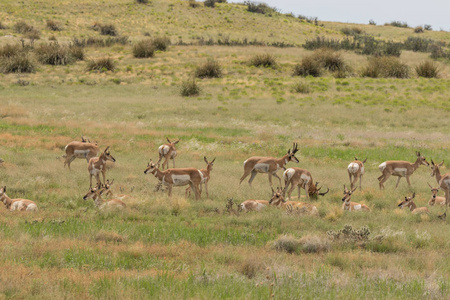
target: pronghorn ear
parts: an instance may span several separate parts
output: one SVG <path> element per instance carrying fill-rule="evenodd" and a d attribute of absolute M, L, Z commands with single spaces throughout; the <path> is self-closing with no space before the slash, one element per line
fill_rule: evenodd
<path fill-rule="evenodd" d="M 431 162 L 434 167 L 435 163 L 434 162 L 431 158 Z"/>
<path fill-rule="evenodd" d="M 316 182 L 315 185 L 316 189 L 318 186 L 319 182 Z"/>
<path fill-rule="evenodd" d="M 212 165 L 212 162 L 213 164 L 216 158 L 215 158 L 210 162 Z"/>
<path fill-rule="evenodd" d="M 430 182 L 427 182 L 428 186 L 432 189 L 434 188 L 428 183 Z"/>
<path fill-rule="evenodd" d="M 364 159 L 363 163 L 366 163 L 367 159 L 368 158 Z"/>
<path fill-rule="evenodd" d="M 275 194 L 275 192 L 272 186 L 271 190 L 272 188 L 272 193 Z"/>
<path fill-rule="evenodd" d="M 357 160 L 359 159 L 355 156 L 354 159 Z"/>
<path fill-rule="evenodd" d="M 106 146 L 108 147 L 103 151 L 106 152 L 109 150 L 110 146 Z"/>
<path fill-rule="evenodd" d="M 420 152 L 417 152 L 416 150 L 416 154 L 419 158 L 421 156 Z"/>
<path fill-rule="evenodd" d="M 415 191 L 412 196 L 412 199 L 415 198 Z"/>
<path fill-rule="evenodd" d="M 206 157 L 204 155 L 204 161 L 207 163 L 205 164 L 209 164 Z"/>
<path fill-rule="evenodd" d="M 291 151 L 289 147 L 287 154 L 291 154 Z"/>
<path fill-rule="evenodd" d="M 356 191 L 357 187 L 356 187 L 350 192 L 353 193 Z"/>
<path fill-rule="evenodd" d="M 347 190 L 346 186 L 345 185 L 344 183 L 344 192 L 348 191 Z"/>
<path fill-rule="evenodd" d="M 437 166 L 442 167 L 444 163 L 444 160 Z"/>
<path fill-rule="evenodd" d="M 6 192 L 6 186 L 3 187 L 3 192 Z"/>
<path fill-rule="evenodd" d="M 179 141 L 180 140 L 175 140 L 177 141 L 173 142 L 174 145 L 178 143 Z"/>
<path fill-rule="evenodd" d="M 166 138 L 168 142 L 168 143 L 172 143 L 171 142 L 167 136 Z"/>

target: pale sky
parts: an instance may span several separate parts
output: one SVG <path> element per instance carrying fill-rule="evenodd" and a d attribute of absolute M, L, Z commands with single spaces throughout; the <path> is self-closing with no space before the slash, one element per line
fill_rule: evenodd
<path fill-rule="evenodd" d="M 370 1 L 364 0 L 311 0 L 307 1 L 289 0 L 263 0 L 258 2 L 264 2 L 270 6 L 278 8 L 284 13 L 292 12 L 296 15 L 302 15 L 310 17 L 318 17 L 319 20 L 328 21 L 334 21 L 367 24 L 371 18 L 379 25 L 382 25 L 387 22 L 396 21 L 407 22 L 410 27 L 427 24 L 432 25 L 433 30 L 442 30 L 450 31 L 450 0 L 388 0 L 374 0 Z M 242 0 L 228 0 L 228 2 L 245 2 Z"/>

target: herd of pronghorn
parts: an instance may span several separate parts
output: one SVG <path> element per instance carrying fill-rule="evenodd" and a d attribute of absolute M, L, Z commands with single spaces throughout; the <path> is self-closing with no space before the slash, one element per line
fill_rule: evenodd
<path fill-rule="evenodd" d="M 307 201 L 311 197 L 323 196 L 330 191 L 320 193 L 321 187 L 318 187 L 318 182 L 314 183 L 311 173 L 307 170 L 295 167 L 291 168 L 284 167 L 290 162 L 299 162 L 295 155 L 298 150 L 298 146 L 295 142 L 292 148 L 281 158 L 254 156 L 244 161 L 244 173 L 240 179 L 240 183 L 250 175 L 249 182 L 250 187 L 257 173 L 267 173 L 269 182 L 272 187 L 272 176 L 276 177 L 282 187 L 281 179 L 277 174 L 278 170 L 283 169 L 284 188 L 272 189 L 272 196 L 270 200 L 247 200 L 239 205 L 239 209 L 245 211 L 258 211 L 269 205 L 278 206 L 291 211 L 296 210 L 303 213 L 318 215 L 317 208 L 309 202 L 290 201 L 293 190 L 298 187 L 298 199 L 300 200 L 301 188 L 305 190 Z M 65 147 L 64 164 L 70 169 L 71 162 L 76 158 L 87 159 L 90 178 L 90 185 L 89 190 L 83 199 L 93 199 L 95 205 L 100 209 L 109 208 L 126 208 L 124 201 L 129 195 L 114 195 L 111 188 L 114 181 L 106 180 L 106 165 L 107 161 L 115 162 L 115 158 L 110 154 L 109 146 L 98 156 L 100 150 L 97 143 L 92 143 L 83 137 L 81 141 L 72 141 Z M 200 199 L 203 184 L 208 198 L 208 184 L 215 159 L 209 162 L 205 156 L 206 169 L 188 168 L 175 168 L 175 159 L 177 155 L 176 146 L 179 140 L 172 142 L 167 138 L 168 143 L 162 145 L 158 148 L 159 158 L 157 162 L 150 160 L 144 172 L 145 174 L 152 173 L 158 180 L 159 186 L 167 186 L 169 198 L 172 194 L 172 186 L 189 186 L 185 194 L 193 190 L 196 199 Z M 430 165 L 420 152 L 416 152 L 417 160 L 413 163 L 402 161 L 386 161 L 380 164 L 379 168 L 382 174 L 378 179 L 380 189 L 384 189 L 384 184 L 390 176 L 397 176 L 396 189 L 401 178 L 405 177 L 410 187 L 410 177 L 420 165 L 430 166 L 431 170 L 431 176 L 436 178 L 438 186 L 434 187 L 429 184 L 432 195 L 429 203 L 430 207 L 436 204 L 445 206 L 445 211 L 441 218 L 445 218 L 450 201 L 450 173 L 441 176 L 439 168 L 443 166 L 443 161 L 439 164 L 435 164 L 432 159 Z M 359 178 L 359 188 L 362 189 L 361 183 L 364 172 L 364 164 L 367 159 L 361 161 L 356 158 L 347 167 L 350 181 L 350 191 L 344 184 L 344 193 L 342 209 L 349 211 L 371 211 L 367 205 L 350 201 L 352 194 L 357 190 L 356 184 Z M 6 185 L 0 189 L 0 199 L 5 205 L 7 209 L 33 211 L 39 209 L 33 201 L 26 199 L 10 199 L 6 193 Z M 398 206 L 402 208 L 407 206 L 413 214 L 429 212 L 426 207 L 417 207 L 414 202 L 415 192 L 411 197 L 406 197 Z M 442 189 L 446 197 L 437 197 L 438 191 Z M 92 187 L 92 179 L 95 175 L 96 181 L 96 186 Z M 173 161 L 173 168 L 169 168 L 169 160 Z M 101 173 L 103 178 L 103 184 L 100 178 Z M 162 167 L 160 170 L 160 164 L 163 159 Z"/>

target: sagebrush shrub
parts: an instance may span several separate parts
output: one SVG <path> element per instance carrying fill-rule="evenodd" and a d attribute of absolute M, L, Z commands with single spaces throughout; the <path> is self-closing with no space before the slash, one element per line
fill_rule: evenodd
<path fill-rule="evenodd" d="M 1 47 L 0 48 L 0 58 L 7 57 L 11 57 L 16 55 L 23 51 L 22 47 L 18 44 L 7 44 Z"/>
<path fill-rule="evenodd" d="M 8 57 L 4 57 L 0 59 L 0 68 L 1 72 L 6 73 L 31 73 L 35 71 L 36 65 L 34 61 L 27 52 L 22 52 L 18 54 Z"/>
<path fill-rule="evenodd" d="M 201 5 L 197 2 L 195 1 L 197 0 L 189 0 L 188 5 L 193 8 L 196 8 L 200 6 Z"/>
<path fill-rule="evenodd" d="M 155 48 L 154 43 L 153 45 L 152 40 L 147 39 L 137 42 L 133 47 L 133 56 L 137 58 L 145 58 L 152 57 L 154 56 Z"/>
<path fill-rule="evenodd" d="M 40 62 L 44 64 L 55 65 L 67 65 L 73 61 L 72 57 L 70 56 L 69 47 L 60 45 L 57 43 L 52 43 L 48 44 L 41 44 L 34 50 L 37 57 Z"/>
<path fill-rule="evenodd" d="M 107 24 L 105 25 L 101 25 L 100 28 L 100 32 L 102 35 L 117 36 L 118 36 L 118 32 L 115 26 L 111 24 Z"/>
<path fill-rule="evenodd" d="M 36 29 L 32 29 L 34 30 L 24 33 L 24 37 L 32 40 L 36 40 L 40 39 L 40 31 Z"/>
<path fill-rule="evenodd" d="M 259 54 L 252 57 L 249 64 L 257 67 L 265 67 L 276 68 L 277 66 L 276 57 L 271 54 L 267 54 L 269 53 L 265 54 Z"/>
<path fill-rule="evenodd" d="M 417 76 L 427 78 L 438 78 L 439 76 L 440 70 L 438 64 L 432 61 L 428 60 L 421 63 L 415 67 L 415 69 Z"/>
<path fill-rule="evenodd" d="M 275 250 L 279 251 L 283 251 L 289 253 L 295 253 L 299 250 L 300 243 L 296 238 L 290 235 L 283 235 L 273 242 L 272 246 Z"/>
<path fill-rule="evenodd" d="M 59 22 L 57 22 L 53 20 L 47 20 L 46 23 L 47 28 L 53 31 L 61 31 L 62 29 L 62 28 Z"/>
<path fill-rule="evenodd" d="M 321 49 L 316 51 L 315 51 L 312 57 L 322 65 L 322 67 L 330 71 L 334 71 L 343 70 L 345 69 L 345 63 L 343 59 L 340 54 L 340 53 L 334 51 L 330 49 Z"/>
<path fill-rule="evenodd" d="M 78 46 L 71 45 L 69 48 L 69 52 L 71 57 L 75 60 L 84 60 L 85 56 L 84 50 L 82 47 Z"/>
<path fill-rule="evenodd" d="M 306 94 L 311 92 L 311 90 L 310 85 L 305 82 L 299 82 L 295 84 L 294 85 L 292 89 L 293 92 L 298 93 Z"/>
<path fill-rule="evenodd" d="M 247 7 L 247 11 L 255 13 L 272 15 L 270 14 L 274 13 L 277 13 L 278 11 L 277 9 L 269 6 L 265 3 L 258 3 L 250 1 L 244 1 L 244 5 L 248 6 Z"/>
<path fill-rule="evenodd" d="M 207 62 L 206 62 L 198 67 L 195 72 L 195 76 L 199 78 L 217 78 L 222 76 L 222 69 L 219 63 L 213 59 L 208 59 Z"/>
<path fill-rule="evenodd" d="M 373 57 L 369 58 L 367 66 L 363 68 L 361 72 L 361 76 L 366 77 L 371 77 L 373 78 L 382 77 L 389 78 L 387 77 L 402 78 L 409 78 L 409 67 L 405 64 L 401 62 L 398 58 L 394 57 L 389 57 Z"/>
<path fill-rule="evenodd" d="M 424 31 L 423 27 L 422 26 L 418 26 L 414 28 L 414 33 L 423 33 Z"/>
<path fill-rule="evenodd" d="M 214 0 L 205 0 L 204 2 L 204 6 L 209 7 L 210 7 L 214 8 L 215 6 L 216 1 Z"/>
<path fill-rule="evenodd" d="M 87 70 L 90 71 L 97 71 L 101 72 L 110 71 L 114 71 L 115 69 L 115 64 L 112 58 L 108 57 L 100 57 L 102 58 L 93 59 L 87 62 Z"/>
<path fill-rule="evenodd" d="M 142 4 L 148 4 L 149 1 L 147 0 L 136 0 L 137 3 Z"/>
<path fill-rule="evenodd" d="M 360 28 L 355 26 L 353 27 L 346 27 L 341 29 L 341 32 L 346 35 L 351 35 L 362 34 L 365 32 Z"/>
<path fill-rule="evenodd" d="M 152 39 L 152 43 L 154 46 L 155 50 L 164 51 L 166 51 L 168 47 L 171 43 L 169 38 L 167 37 L 156 37 Z"/>
<path fill-rule="evenodd" d="M 17 33 L 23 34 L 29 32 L 33 31 L 34 29 L 35 28 L 31 25 L 30 25 L 23 21 L 17 21 L 13 26 L 14 31 Z"/>
<path fill-rule="evenodd" d="M 180 95 L 184 97 L 195 96 L 199 95 L 201 90 L 197 83 L 196 84 L 195 78 L 191 78 L 182 82 L 180 89 Z"/>
<path fill-rule="evenodd" d="M 310 76 L 317 77 L 321 76 L 322 72 L 322 67 L 320 63 L 311 56 L 306 56 L 308 57 L 304 57 L 300 63 L 294 66 L 293 75 L 294 76 L 304 76 L 302 77 Z"/>

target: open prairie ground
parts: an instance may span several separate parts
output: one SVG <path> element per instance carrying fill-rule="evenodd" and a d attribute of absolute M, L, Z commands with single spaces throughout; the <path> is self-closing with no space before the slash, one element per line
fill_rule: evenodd
<path fill-rule="evenodd" d="M 0 207 L 0 299 L 89 298 L 298 299 L 365 299 L 446 299 L 450 298 L 450 221 L 438 219 L 445 209 L 428 205 L 431 193 L 427 183 L 437 186 L 428 166 L 421 166 L 411 177 L 412 188 L 408 188 L 405 178 L 395 190 L 396 177 L 391 177 L 381 192 L 378 187 L 379 164 L 387 160 L 415 161 L 415 151 L 420 151 L 430 163 L 445 161 L 440 173 L 448 173 L 450 160 L 450 69 L 448 61 L 437 61 L 442 74 L 436 79 L 419 78 L 413 74 L 407 79 L 358 77 L 358 71 L 367 63 L 367 57 L 350 51 L 338 52 L 352 69 L 348 78 L 336 78 L 326 71 L 322 77 L 292 77 L 293 66 L 313 52 L 299 47 L 170 45 L 167 51 L 157 51 L 152 58 L 139 59 L 132 56 L 132 44 L 145 38 L 144 33 L 169 36 L 173 43 L 227 35 L 234 38 L 300 44 L 318 34 L 342 38 L 339 29 L 348 25 L 323 22 L 324 28 L 283 16 L 269 17 L 246 12 L 243 5 L 216 4 L 216 8 L 187 8 L 186 1 L 154 1 L 144 7 L 129 1 L 85 2 L 57 1 L 29 1 L 27 8 L 15 1 L 2 1 L 0 18 L 9 28 L 1 31 L 0 45 L 19 41 L 21 36 L 10 29 L 17 20 L 24 20 L 41 29 L 41 39 L 34 44 L 45 43 L 52 34 L 63 44 L 75 37 L 100 36 L 89 28 L 94 22 L 112 23 L 131 41 L 124 45 L 85 48 L 85 60 L 63 66 L 38 65 L 36 72 L 28 74 L 0 74 L 0 156 L 5 162 L 0 165 L 0 186 L 6 186 L 9 197 L 33 199 L 39 207 L 39 212 L 12 212 Z M 331 190 L 326 196 L 309 200 L 318 208 L 319 216 L 307 216 L 270 207 L 261 212 L 245 213 L 225 208 L 230 197 L 237 204 L 247 199 L 269 200 L 272 194 L 266 174 L 257 174 L 251 189 L 246 180 L 239 186 L 244 160 L 254 155 L 282 157 L 295 141 L 299 144 L 298 162 L 286 166 L 306 168 L 320 185 Z M 100 212 L 91 200 L 82 200 L 90 185 L 86 160 L 76 159 L 69 170 L 63 167 L 64 146 L 71 141 L 80 139 L 82 135 L 99 144 L 101 151 L 109 146 L 116 163 L 108 163 L 107 178 L 115 180 L 113 191 L 131 195 L 124 211 Z M 157 147 L 166 142 L 166 138 L 178 139 L 176 167 L 206 167 L 202 157 L 216 158 L 209 185 L 209 198 L 185 197 L 185 187 L 174 187 L 174 195 L 169 199 L 166 192 L 154 191 L 157 179 L 144 171 L 150 159 L 158 160 Z M 342 212 L 343 184 L 349 185 L 347 166 L 355 157 L 367 160 L 362 185 L 352 196 L 352 201 L 367 204 L 371 212 Z M 222 78 L 196 80 L 202 91 L 195 97 L 180 97 L 180 87 L 207 58 L 214 58 L 222 67 Z M 383 26 L 360 25 L 365 30 L 388 40 L 404 40 L 413 30 Z M 116 71 L 96 72 L 86 71 L 86 59 L 110 56 L 116 63 Z M 429 214 L 415 215 L 397 207 L 398 203 L 414 192 L 417 206 L 427 206 Z M 247 64 L 255 54 L 274 55 L 278 63 L 276 68 L 257 68 Z M 400 59 L 412 68 L 428 58 L 429 54 L 403 50 Z M 51 32 L 44 27 L 49 17 L 64 25 L 63 31 Z M 449 42 L 450 33 L 430 31 L 423 34 L 429 38 Z M 351 225 L 354 235 L 338 240 L 336 232 Z M 294 88 L 301 82 L 310 92 L 298 94 Z"/>

